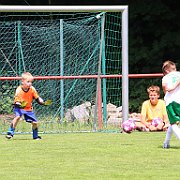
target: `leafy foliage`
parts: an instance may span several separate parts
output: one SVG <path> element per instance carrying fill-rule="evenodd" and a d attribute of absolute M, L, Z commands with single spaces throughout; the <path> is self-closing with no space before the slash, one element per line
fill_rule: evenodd
<path fill-rule="evenodd" d="M 2 90 L 0 92 L 0 114 L 11 114 L 12 112 L 13 95 L 13 94 L 10 88 L 6 85 L 2 85 L 1 88 Z"/>
<path fill-rule="evenodd" d="M 128 1 L 129 7 L 129 19 L 130 23 L 129 28 L 129 50 L 129 74 L 137 74 L 148 73 L 146 74 L 155 73 L 162 73 L 161 69 L 163 61 L 170 59 L 177 63 L 180 56 L 180 35 L 179 31 L 180 27 L 180 21 L 179 23 L 180 14 L 178 13 L 178 9 L 175 2 L 171 2 L 167 0 L 163 1 L 158 0 L 154 1 L 146 0 L 148 1 L 138 0 L 134 1 Z M 130 101 L 130 111 L 139 111 L 141 105 L 144 100 L 148 98 L 146 91 L 147 87 L 151 85 L 157 85 L 161 87 L 161 78 L 156 78 L 154 79 L 130 79 L 129 87 L 130 95 L 129 97 Z"/>
<path fill-rule="evenodd" d="M 136 79 L 130 80 L 130 97 L 129 106 L 130 112 L 140 112 L 141 108 L 142 102 L 148 99 L 149 99 L 147 92 L 147 88 L 152 85 L 159 85 L 157 86 L 161 87 L 161 79 L 156 79 L 156 78 L 154 79 Z M 161 97 L 163 96 L 162 92 L 161 91 L 162 96 Z"/>

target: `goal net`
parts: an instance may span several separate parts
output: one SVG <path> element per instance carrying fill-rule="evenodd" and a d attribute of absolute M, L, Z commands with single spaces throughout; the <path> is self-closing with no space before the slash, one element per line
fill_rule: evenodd
<path fill-rule="evenodd" d="M 122 74 L 122 12 L 107 12 L 103 11 L 81 12 L 27 12 L 20 11 L 16 12 L 1 12 L 0 29 L 0 99 L 1 133 L 5 133 L 9 124 L 13 117 L 12 110 L 13 97 L 16 87 L 20 84 L 19 77 L 22 73 L 27 71 L 31 73 L 35 78 L 33 85 L 43 99 L 52 99 L 52 105 L 47 107 L 39 106 L 35 101 L 33 104 L 34 110 L 38 118 L 40 125 L 40 131 L 44 133 L 52 132 L 52 133 L 68 131 L 92 131 L 96 129 L 105 130 L 119 130 L 122 119 L 122 80 L 117 76 L 111 78 L 106 75 Z M 31 128 L 22 120 L 17 128 L 16 132 L 31 132 Z M 97 93 L 98 79 L 101 86 L 100 93 Z M 100 103 L 98 104 L 98 98 Z"/>

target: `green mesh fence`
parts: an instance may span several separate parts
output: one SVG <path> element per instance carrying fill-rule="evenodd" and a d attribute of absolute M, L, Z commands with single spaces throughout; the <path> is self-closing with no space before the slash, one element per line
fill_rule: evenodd
<path fill-rule="evenodd" d="M 31 72 L 35 76 L 71 76 L 94 75 L 98 75 L 98 68 L 101 38 L 101 27 L 102 23 L 101 18 L 96 18 L 97 13 L 63 13 L 59 14 L 55 13 L 1 13 L 0 28 L 0 77 L 13 77 L 20 76 L 22 72 L 27 71 Z M 34 102 L 34 110 L 39 120 L 40 126 L 40 131 L 45 133 L 49 132 L 80 131 L 92 131 L 96 105 L 96 94 L 97 78 L 86 77 L 82 79 L 77 78 L 69 79 L 46 79 L 36 80 L 32 83 L 43 99 L 52 99 L 53 103 L 50 107 L 43 107 Z M 105 36 L 102 55 L 102 67 L 101 74 L 121 74 L 121 13 L 105 13 L 105 26 L 104 28 Z M 15 88 L 21 83 L 17 80 L 0 80 L 0 107 L 1 133 L 5 133 L 9 124 L 13 117 L 12 112 L 12 105 Z M 106 104 L 111 103 L 117 107 L 121 106 L 121 78 L 108 79 L 104 78 L 102 81 L 102 92 L 103 100 Z M 107 112 L 105 119 L 104 129 L 119 129 L 120 123 L 120 117 L 116 122 L 108 123 L 109 116 Z M 21 120 L 16 132 L 31 132 L 28 124 Z M 104 105 L 103 110 L 108 111 Z"/>
<path fill-rule="evenodd" d="M 106 35 L 105 37 L 106 41 L 106 52 L 105 50 L 106 56 L 106 74 L 122 74 L 121 69 L 123 68 L 121 67 L 122 63 L 121 58 L 122 54 L 121 30 L 121 18 L 120 14 L 114 13 L 108 13 L 108 14 L 106 17 L 106 23 L 107 21 L 106 27 L 106 31 L 105 29 Z M 116 78 L 114 79 L 107 79 L 107 101 L 116 105 L 117 106 L 121 106 L 121 79 Z"/>

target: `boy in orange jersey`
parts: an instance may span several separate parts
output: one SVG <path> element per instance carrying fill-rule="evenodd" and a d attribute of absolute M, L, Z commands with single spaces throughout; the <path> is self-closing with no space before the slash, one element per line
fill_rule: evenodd
<path fill-rule="evenodd" d="M 22 78 L 21 80 L 22 84 L 21 85 L 17 87 L 14 98 L 14 111 L 15 117 L 12 121 L 7 133 L 6 137 L 7 139 L 11 139 L 14 135 L 14 132 L 19 120 L 20 120 L 21 116 L 24 115 L 25 121 L 31 123 L 32 125 L 33 139 L 41 139 L 40 135 L 39 137 L 38 134 L 38 125 L 37 121 L 38 121 L 33 111 L 32 102 L 34 98 L 40 105 L 49 105 L 51 104 L 50 100 L 45 101 L 41 98 L 39 96 L 36 90 L 32 85 L 32 83 L 34 79 L 32 75 L 28 72 L 26 72 L 22 74 Z"/>
<path fill-rule="evenodd" d="M 140 131 L 156 131 L 167 130 L 168 126 L 169 126 L 168 117 L 164 100 L 159 99 L 160 95 L 160 90 L 159 86 L 150 86 L 147 90 L 149 96 L 149 100 L 144 101 L 142 105 L 141 114 L 141 120 L 140 122 L 136 122 L 136 129 Z M 159 119 L 159 123 L 156 125 L 154 125 L 153 120 L 156 120 L 154 119 Z"/>

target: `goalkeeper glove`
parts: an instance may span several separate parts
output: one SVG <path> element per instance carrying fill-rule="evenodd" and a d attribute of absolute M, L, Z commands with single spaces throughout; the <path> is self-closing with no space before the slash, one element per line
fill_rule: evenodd
<path fill-rule="evenodd" d="M 20 108 L 22 108 L 22 109 L 26 107 L 28 103 L 27 101 L 22 101 L 21 106 L 20 104 Z"/>
<path fill-rule="evenodd" d="M 52 100 L 48 99 L 50 100 L 46 100 L 44 103 L 45 106 L 48 106 L 52 104 Z"/>
<path fill-rule="evenodd" d="M 15 105 L 15 107 L 22 108 L 22 109 L 26 107 L 28 103 L 27 101 L 23 101 L 20 103 L 21 102 L 17 102 L 13 105 Z"/>

